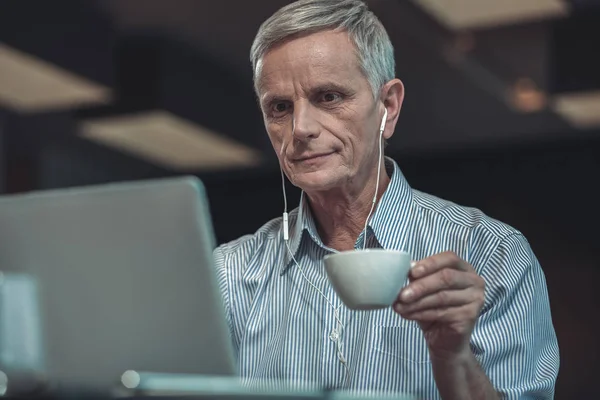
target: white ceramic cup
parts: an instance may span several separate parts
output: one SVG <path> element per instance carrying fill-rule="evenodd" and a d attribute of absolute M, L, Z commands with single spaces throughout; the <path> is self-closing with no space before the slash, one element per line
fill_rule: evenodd
<path fill-rule="evenodd" d="M 348 308 L 355 310 L 369 310 L 385 308 L 391 306 L 406 282 L 411 265 L 411 255 L 402 251 L 379 249 L 368 249 L 366 250 L 353 250 L 326 255 L 324 259 L 325 269 L 329 280 L 340 298 Z"/>

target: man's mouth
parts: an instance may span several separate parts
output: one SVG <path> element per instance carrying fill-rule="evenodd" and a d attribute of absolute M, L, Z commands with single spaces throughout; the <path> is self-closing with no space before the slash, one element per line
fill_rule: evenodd
<path fill-rule="evenodd" d="M 308 154 L 297 157 L 292 160 L 295 162 L 316 161 L 323 159 L 328 156 L 334 153 L 332 152 L 322 152 L 324 153 L 320 153 Z"/>

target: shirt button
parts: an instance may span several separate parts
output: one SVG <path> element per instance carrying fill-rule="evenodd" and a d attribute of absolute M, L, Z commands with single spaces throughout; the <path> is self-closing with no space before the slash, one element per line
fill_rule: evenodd
<path fill-rule="evenodd" d="M 333 330 L 330 334 L 329 336 L 330 340 L 334 341 L 335 343 L 338 340 L 339 336 L 337 331 L 335 330 Z"/>

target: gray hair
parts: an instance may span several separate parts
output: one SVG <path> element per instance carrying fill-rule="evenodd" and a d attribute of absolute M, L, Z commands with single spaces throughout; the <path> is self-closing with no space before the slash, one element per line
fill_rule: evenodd
<path fill-rule="evenodd" d="M 362 0 L 299 0 L 280 9 L 262 24 L 255 38 L 251 49 L 250 58 L 252 65 L 255 90 L 258 94 L 257 78 L 262 58 L 273 47 L 291 38 L 327 30 L 339 30 L 348 32 L 350 38 L 355 46 L 360 68 L 369 82 L 372 89 L 374 98 L 376 98 L 382 86 L 387 82 L 395 78 L 395 63 L 393 46 L 383 25 Z"/>

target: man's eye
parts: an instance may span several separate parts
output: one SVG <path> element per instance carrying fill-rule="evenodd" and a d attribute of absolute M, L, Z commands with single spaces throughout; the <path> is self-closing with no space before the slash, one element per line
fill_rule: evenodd
<path fill-rule="evenodd" d="M 289 104 L 284 102 L 279 102 L 272 105 L 271 109 L 274 115 L 280 115 L 288 111 L 289 107 Z"/>
<path fill-rule="evenodd" d="M 340 100 L 341 96 L 337 93 L 327 92 L 329 93 L 324 93 L 321 97 L 322 101 L 326 103 L 336 102 L 336 101 Z"/>

